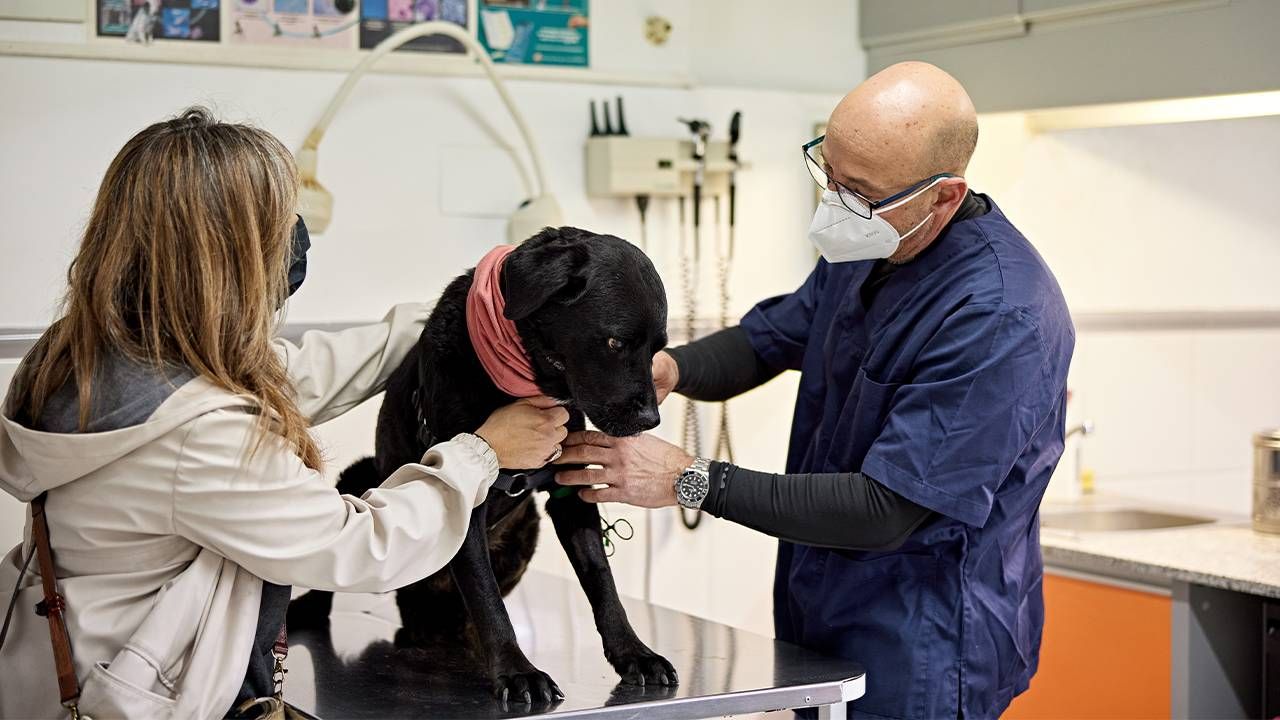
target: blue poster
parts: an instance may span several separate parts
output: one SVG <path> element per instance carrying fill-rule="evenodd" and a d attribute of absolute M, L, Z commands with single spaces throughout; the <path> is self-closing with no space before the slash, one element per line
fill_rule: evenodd
<path fill-rule="evenodd" d="M 588 67 L 589 63 L 589 0 L 479 0 L 479 39 L 495 63 Z"/>
<path fill-rule="evenodd" d="M 140 41 L 155 39 L 217 42 L 220 38 L 220 11 L 219 0 L 161 0 L 156 12 L 152 13 L 147 0 L 96 0 L 96 30 L 99 37 L 128 37 Z"/>
<path fill-rule="evenodd" d="M 371 48 L 393 33 L 420 22 L 437 20 L 453 23 L 466 29 L 468 18 L 467 0 L 365 0 L 362 4 L 359 46 L 363 49 Z M 463 46 L 454 39 L 442 36 L 426 36 L 409 42 L 399 50 L 407 50 L 456 53 L 466 52 Z"/>

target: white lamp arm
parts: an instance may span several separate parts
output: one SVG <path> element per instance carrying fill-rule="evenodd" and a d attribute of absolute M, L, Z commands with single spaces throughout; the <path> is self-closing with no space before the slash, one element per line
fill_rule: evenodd
<path fill-rule="evenodd" d="M 541 158 L 527 125 L 515 106 L 504 84 L 497 74 L 487 51 L 465 30 L 454 24 L 440 21 L 427 21 L 410 26 L 384 39 L 353 69 L 329 103 L 319 120 L 306 137 L 302 150 L 310 151 L 311 162 L 301 163 L 299 168 L 304 182 L 315 182 L 314 153 L 333 119 L 348 97 L 356 84 L 381 57 L 412 40 L 429 35 L 444 35 L 459 41 L 483 69 L 507 109 L 523 139 L 533 167 L 537 188 L 529 188 L 535 197 L 546 193 L 546 184 Z M 513 155 L 522 176 L 528 177 L 522 163 Z"/>

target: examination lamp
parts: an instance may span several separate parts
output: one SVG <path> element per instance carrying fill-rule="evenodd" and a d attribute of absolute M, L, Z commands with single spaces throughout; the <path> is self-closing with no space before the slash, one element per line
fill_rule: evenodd
<path fill-rule="evenodd" d="M 513 244 L 518 244 L 547 226 L 557 226 L 563 223 L 559 204 L 547 188 L 540 155 L 524 120 L 514 104 L 485 49 L 463 29 L 453 23 L 430 21 L 413 25 L 390 36 L 378 44 L 348 75 L 297 153 L 296 158 L 300 178 L 299 201 L 300 211 L 311 233 L 324 233 L 332 217 L 333 195 L 317 180 L 318 147 L 328 127 L 358 82 L 380 58 L 410 41 L 427 35 L 445 35 L 461 43 L 484 71 L 513 120 L 524 142 L 533 170 L 533 183 L 524 164 L 513 151 L 512 156 L 529 197 L 511 215 L 508 226 L 508 240 Z"/>

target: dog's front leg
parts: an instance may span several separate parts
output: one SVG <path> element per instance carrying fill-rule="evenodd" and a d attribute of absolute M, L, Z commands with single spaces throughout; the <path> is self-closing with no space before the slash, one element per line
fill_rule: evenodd
<path fill-rule="evenodd" d="M 520 648 L 491 566 L 487 540 L 487 502 L 473 510 L 467 536 L 461 548 L 449 564 L 451 574 L 464 602 L 482 657 L 490 671 L 495 696 L 503 701 L 550 702 L 563 698 L 563 693 L 549 676 L 532 665 Z"/>
<path fill-rule="evenodd" d="M 638 685 L 675 685 L 678 681 L 677 673 L 671 663 L 647 647 L 638 637 L 630 624 L 620 600 L 604 548 L 599 510 L 596 505 L 582 501 L 576 494 L 549 499 L 546 506 L 560 541 L 567 554 L 592 607 L 596 625 L 602 639 L 605 656 L 625 682 Z"/>

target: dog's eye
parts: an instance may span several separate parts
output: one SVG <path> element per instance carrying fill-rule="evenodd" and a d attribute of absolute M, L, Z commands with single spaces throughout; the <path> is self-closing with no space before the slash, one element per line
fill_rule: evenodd
<path fill-rule="evenodd" d="M 623 350 L 623 343 L 616 338 L 608 338 L 608 346 L 610 350 L 617 352 Z"/>

